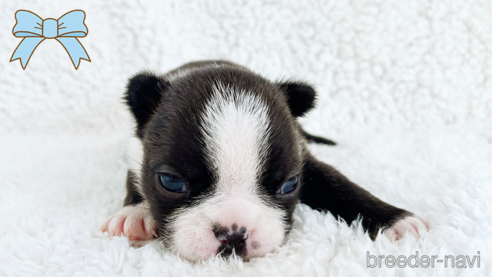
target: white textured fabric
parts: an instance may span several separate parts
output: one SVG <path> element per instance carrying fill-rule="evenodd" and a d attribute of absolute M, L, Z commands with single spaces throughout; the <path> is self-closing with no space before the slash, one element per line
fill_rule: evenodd
<path fill-rule="evenodd" d="M 426 276 L 492 276 L 492 74 L 492 5 L 491 1 L 443 0 L 396 1 L 392 0 L 349 1 L 345 0 L 313 1 L 122 1 L 1 1 L 0 7 L 0 276 L 253 276 L 257 275 L 276 276 Z M 106 218 L 120 209 L 125 193 L 124 159 L 127 135 L 131 133 L 130 118 L 120 99 L 128 77 L 142 69 L 165 72 L 186 62 L 200 59 L 227 59 L 246 66 L 272 79 L 293 77 L 311 82 L 319 93 L 318 107 L 301 121 L 306 130 L 335 140 L 340 144 L 335 147 L 311 145 L 313 153 L 383 200 L 421 215 L 429 221 L 432 229 L 419 240 L 409 237 L 393 244 L 383 239 L 373 242 L 356 229 L 340 224 L 331 216 L 314 211 L 302 205 L 296 210 L 294 228 L 287 243 L 274 253 L 250 262 L 213 260 L 193 265 L 153 243 L 138 249 L 131 248 L 125 238 L 109 238 L 98 230 Z M 76 71 L 63 47 L 56 40 L 45 40 L 35 51 L 26 69 L 22 70 L 19 61 L 7 62 L 21 39 L 13 37 L 14 15 L 17 9 L 31 10 L 43 18 L 56 18 L 73 9 L 84 9 L 89 35 L 80 39 L 93 62 L 82 61 Z M 443 263 L 432 268 L 367 268 L 366 251 L 373 255 L 440 255 L 480 255 L 480 268 L 445 268 Z"/>

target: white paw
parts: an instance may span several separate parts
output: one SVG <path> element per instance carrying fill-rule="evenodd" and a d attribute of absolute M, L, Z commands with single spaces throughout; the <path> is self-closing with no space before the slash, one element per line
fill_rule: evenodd
<path fill-rule="evenodd" d="M 112 236 L 119 236 L 121 235 L 127 237 L 130 241 L 132 246 L 142 246 L 148 241 L 153 239 L 156 237 L 155 226 L 155 222 L 149 210 L 147 205 L 142 203 L 137 205 L 124 207 L 115 214 L 109 217 L 105 222 L 101 228 L 101 231 L 106 232 L 106 231 Z"/>
<path fill-rule="evenodd" d="M 389 228 L 384 231 L 384 234 L 392 241 L 398 240 L 402 238 L 405 233 L 410 233 L 418 238 L 420 237 L 420 233 L 427 230 L 429 226 L 428 222 L 419 216 L 417 215 L 411 215 L 399 220 L 395 223 Z"/>

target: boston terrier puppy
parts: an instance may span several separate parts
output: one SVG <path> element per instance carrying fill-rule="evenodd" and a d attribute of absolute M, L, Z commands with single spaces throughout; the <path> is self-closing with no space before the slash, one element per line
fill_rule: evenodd
<path fill-rule="evenodd" d="M 245 260 L 265 255 L 283 243 L 292 227 L 294 210 L 299 201 L 317 210 L 328 211 L 349 223 L 360 217 L 364 228 L 373 239 L 382 231 L 392 240 L 398 239 L 406 233 L 418 234 L 429 227 L 427 222 L 413 213 L 387 204 L 352 182 L 332 167 L 316 159 L 307 148 L 308 141 L 334 145 L 330 140 L 310 135 L 303 130 L 296 119 L 314 107 L 315 90 L 304 82 L 272 82 L 246 68 L 227 61 L 202 61 L 187 64 L 164 75 L 157 75 L 147 72 L 138 74 L 130 79 L 124 98 L 136 122 L 135 137 L 130 139 L 128 154 L 127 195 L 122 209 L 107 219 L 101 228 L 112 236 L 126 236 L 135 246 L 157 238 L 170 250 L 191 261 L 206 260 L 217 255 L 225 257 L 234 253 Z"/>

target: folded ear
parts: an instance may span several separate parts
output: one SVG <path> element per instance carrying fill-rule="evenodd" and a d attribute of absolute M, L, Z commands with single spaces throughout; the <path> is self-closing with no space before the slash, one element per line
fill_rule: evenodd
<path fill-rule="evenodd" d="M 130 78 L 124 98 L 135 118 L 137 122 L 137 134 L 139 137 L 143 137 L 143 129 L 157 109 L 161 101 L 163 92 L 171 85 L 165 80 L 150 72 L 141 72 Z"/>
<path fill-rule="evenodd" d="M 287 98 L 288 105 L 294 117 L 301 117 L 314 107 L 315 104 L 316 94 L 315 90 L 309 85 L 305 83 L 301 82 L 285 82 L 280 84 L 280 88 L 285 94 Z"/>

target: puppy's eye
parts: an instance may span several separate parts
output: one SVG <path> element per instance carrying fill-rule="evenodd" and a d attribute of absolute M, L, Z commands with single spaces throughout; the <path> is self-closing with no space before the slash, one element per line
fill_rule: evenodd
<path fill-rule="evenodd" d="M 282 194 L 287 194 L 293 192 L 296 188 L 298 184 L 298 180 L 297 176 L 295 176 L 290 178 L 283 184 L 283 185 L 277 193 Z"/>
<path fill-rule="evenodd" d="M 159 177 L 159 180 L 162 186 L 167 190 L 171 192 L 184 192 L 185 190 L 185 185 L 183 180 L 178 177 L 174 175 L 161 173 Z"/>

